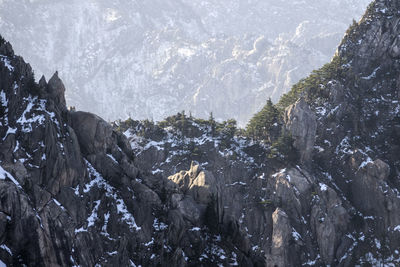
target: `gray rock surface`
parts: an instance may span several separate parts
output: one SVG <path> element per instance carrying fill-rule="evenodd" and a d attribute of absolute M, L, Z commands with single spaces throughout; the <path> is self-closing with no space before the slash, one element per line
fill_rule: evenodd
<path fill-rule="evenodd" d="M 316 121 L 316 117 L 313 111 L 311 111 L 308 105 L 304 99 L 300 98 L 296 103 L 288 107 L 285 112 L 285 119 L 286 127 L 289 132 L 294 140 L 294 147 L 298 150 L 300 154 L 300 158 L 301 162 L 306 164 L 310 162 L 314 148 L 315 139 L 317 123 Z"/>
<path fill-rule="evenodd" d="M 291 233 L 292 233 L 289 221 L 289 218 L 286 213 L 278 208 L 272 215 L 273 225 L 273 229 L 271 251 L 271 261 L 267 263 L 270 266 L 288 266 L 292 263 L 288 261 L 289 257 L 289 241 L 291 237 Z"/>

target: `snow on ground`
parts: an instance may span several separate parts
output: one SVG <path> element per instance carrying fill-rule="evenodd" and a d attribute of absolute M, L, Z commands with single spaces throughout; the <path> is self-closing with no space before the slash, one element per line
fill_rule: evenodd
<path fill-rule="evenodd" d="M 8 127 L 8 129 L 4 137 L 3 136 L 3 141 L 6 139 L 9 134 L 15 134 L 17 132 L 17 128 Z"/>
<path fill-rule="evenodd" d="M 162 231 L 168 228 L 168 225 L 164 223 L 159 221 L 158 218 L 155 218 L 153 223 L 153 227 L 155 230 L 156 231 Z"/>
<path fill-rule="evenodd" d="M 19 183 L 10 173 L 3 169 L 3 168 L 0 164 L 0 180 L 5 180 L 7 178 L 11 180 L 18 188 L 22 188 Z"/>
<path fill-rule="evenodd" d="M 118 161 L 111 155 L 113 154 L 107 154 L 107 155 L 114 163 L 118 164 Z"/>
<path fill-rule="evenodd" d="M 286 168 L 282 169 L 278 172 L 272 175 L 273 178 L 276 178 L 277 176 L 282 174 L 286 172 Z"/>
<path fill-rule="evenodd" d="M 0 102 L 3 107 L 7 107 L 8 106 L 8 102 L 5 92 L 2 90 L 0 93 Z"/>
<path fill-rule="evenodd" d="M 142 137 L 139 133 L 142 128 L 130 129 L 126 130 L 123 134 L 127 137 L 131 145 L 131 147 L 136 153 L 139 156 L 149 150 L 154 149 L 161 151 L 168 150 L 167 158 L 163 161 L 153 165 L 151 172 L 155 174 L 164 172 L 163 166 L 170 163 L 183 156 L 198 155 L 202 153 L 209 153 L 210 149 L 214 150 L 222 157 L 228 160 L 239 159 L 243 162 L 249 164 L 257 164 L 254 158 L 245 152 L 248 147 L 255 144 L 254 142 L 245 138 L 236 136 L 229 140 L 229 147 L 221 146 L 224 136 L 213 136 L 210 127 L 207 125 L 200 125 L 194 121 L 190 121 L 192 127 L 197 127 L 203 134 L 193 137 L 182 136 L 179 129 L 175 129 L 171 126 L 163 128 L 163 136 L 156 141 L 149 138 Z M 202 166 L 206 166 L 209 162 L 198 162 Z M 187 149 L 192 146 L 196 150 Z"/>
<path fill-rule="evenodd" d="M 116 204 L 117 208 L 117 213 L 121 215 L 121 219 L 128 225 L 131 230 L 135 230 L 137 231 L 142 229 L 137 225 L 133 216 L 128 210 L 126 205 L 123 199 L 119 197 L 117 191 L 113 186 L 109 185 L 106 181 L 89 162 L 85 159 L 87 166 L 88 171 L 90 175 L 93 179 L 89 183 L 84 186 L 84 193 L 89 192 L 93 186 L 98 186 L 96 187 L 101 188 L 106 191 L 106 196 L 114 200 Z M 92 216 L 94 213 L 92 211 Z M 96 215 L 97 217 L 97 212 Z"/>
<path fill-rule="evenodd" d="M 297 241 L 302 239 L 301 235 L 293 228 L 292 229 L 292 237 L 295 238 L 293 239 Z"/>
<path fill-rule="evenodd" d="M 10 60 L 8 59 L 9 58 L 3 55 L 0 55 L 0 62 L 3 62 L 4 66 L 7 67 L 10 72 L 13 72 L 14 71 L 14 67 L 11 64 Z"/>
<path fill-rule="evenodd" d="M 328 188 L 327 185 L 323 184 L 324 183 L 319 183 L 320 189 L 322 191 L 327 191 Z"/>
<path fill-rule="evenodd" d="M 65 210 L 65 209 L 60 202 L 53 198 L 53 200 L 52 198 L 53 202 L 63 210 Z"/>
<path fill-rule="evenodd" d="M 368 165 L 369 164 L 374 162 L 372 160 L 369 156 L 366 160 L 361 163 L 358 169 L 360 170 L 361 169 Z"/>
<path fill-rule="evenodd" d="M 11 257 L 13 254 L 10 248 L 8 247 L 4 244 L 0 246 L 0 248 L 7 251 L 9 255 L 10 253 Z"/>
<path fill-rule="evenodd" d="M 98 201 L 94 201 L 95 205 L 90 216 L 87 218 L 88 226 L 87 226 L 88 228 L 94 225 L 95 221 L 98 220 L 98 210 L 101 202 L 99 199 Z"/>

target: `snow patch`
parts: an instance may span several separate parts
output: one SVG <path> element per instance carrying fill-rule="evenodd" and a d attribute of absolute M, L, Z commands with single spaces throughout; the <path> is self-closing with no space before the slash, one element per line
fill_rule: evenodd
<path fill-rule="evenodd" d="M 111 154 L 107 154 L 107 155 L 114 163 L 118 164 L 118 162 Z"/>
<path fill-rule="evenodd" d="M 380 68 L 381 67 L 377 67 L 370 75 L 364 77 L 360 77 L 362 78 L 360 79 L 369 80 L 376 77 L 376 73 Z"/>
<path fill-rule="evenodd" d="M 375 241 L 375 244 L 377 249 L 381 249 L 381 242 L 377 239 L 373 240 Z"/>
<path fill-rule="evenodd" d="M 276 178 L 277 176 L 286 172 L 286 168 L 284 169 L 282 169 L 278 172 L 272 175 L 273 178 Z"/>
<path fill-rule="evenodd" d="M 130 229 L 133 229 L 137 231 L 142 228 L 137 225 L 133 216 L 127 209 L 127 207 L 123 199 L 119 198 L 116 192 L 116 189 L 107 183 L 101 175 L 86 159 L 84 159 L 87 165 L 88 172 L 94 179 L 90 181 L 90 183 L 85 185 L 84 189 L 84 193 L 89 192 L 93 186 L 97 185 L 98 188 L 103 188 L 106 192 L 106 196 L 110 198 L 114 199 L 117 205 L 117 212 L 122 215 L 122 220 L 128 225 Z"/>
<path fill-rule="evenodd" d="M 92 213 L 88 218 L 87 220 L 88 224 L 88 228 L 94 225 L 95 221 L 98 220 L 98 213 L 97 215 L 99 207 L 99 206 L 101 202 L 99 199 L 98 201 L 94 201 L 95 205 L 92 211 Z"/>
<path fill-rule="evenodd" d="M 65 210 L 65 209 L 60 202 L 53 198 L 53 200 L 52 198 L 53 202 L 63 210 Z"/>
<path fill-rule="evenodd" d="M 374 162 L 372 160 L 369 156 L 366 160 L 361 163 L 358 169 L 359 170 L 367 166 L 369 164 Z"/>
<path fill-rule="evenodd" d="M 6 97 L 5 91 L 2 90 L 0 93 L 0 100 L 1 104 L 3 107 L 7 107 L 8 105 L 8 101 Z"/>
<path fill-rule="evenodd" d="M 297 241 L 301 239 L 301 235 L 293 228 L 292 229 L 292 237 L 295 238 L 293 239 Z"/>
<path fill-rule="evenodd" d="M 155 218 L 153 222 L 153 227 L 156 231 L 160 231 L 164 230 L 168 228 L 168 225 L 164 223 L 159 221 L 158 218 Z"/>
<path fill-rule="evenodd" d="M 3 141 L 6 139 L 9 134 L 15 134 L 17 132 L 17 128 L 13 128 L 9 127 L 4 137 L 3 136 Z"/>
<path fill-rule="evenodd" d="M 12 257 L 13 254 L 10 248 L 4 244 L 0 246 L 0 248 L 6 250 Z"/>
<path fill-rule="evenodd" d="M 9 60 L 6 56 L 0 55 L 0 61 L 3 62 L 5 67 L 7 67 L 10 72 L 13 72 L 14 71 L 14 67 L 12 66 L 10 61 Z"/>
<path fill-rule="evenodd" d="M 328 188 L 326 184 L 322 183 L 319 183 L 320 189 L 322 191 L 327 191 Z"/>
<path fill-rule="evenodd" d="M 19 183 L 10 173 L 3 169 L 3 168 L 0 164 L 0 180 L 5 180 L 7 178 L 11 180 L 18 188 L 22 188 Z"/>

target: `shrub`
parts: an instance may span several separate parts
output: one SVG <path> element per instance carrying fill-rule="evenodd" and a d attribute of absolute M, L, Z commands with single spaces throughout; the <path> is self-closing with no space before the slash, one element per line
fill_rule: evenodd
<path fill-rule="evenodd" d="M 33 73 L 31 74 L 33 75 L 27 78 L 28 79 L 26 84 L 28 89 L 28 92 L 34 96 L 39 96 L 40 94 L 40 89 L 39 85 L 35 82 L 35 78 Z"/>
<path fill-rule="evenodd" d="M 291 135 L 291 134 L 285 131 L 283 131 L 280 137 L 273 143 L 271 147 L 271 151 L 269 155 L 270 158 L 274 158 L 278 157 L 286 161 L 291 162 L 296 162 L 299 158 L 298 152 L 296 148 L 293 146 L 294 140 Z"/>

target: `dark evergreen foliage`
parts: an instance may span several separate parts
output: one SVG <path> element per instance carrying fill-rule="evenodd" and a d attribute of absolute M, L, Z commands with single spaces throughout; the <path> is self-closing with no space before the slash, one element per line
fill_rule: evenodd
<path fill-rule="evenodd" d="M 32 76 L 28 78 L 27 82 L 27 86 L 29 93 L 33 95 L 34 96 L 39 96 L 40 94 L 40 88 L 38 84 L 36 83 L 35 78 L 33 73 L 32 72 Z"/>
<path fill-rule="evenodd" d="M 6 41 L 2 36 L 1 34 L 0 37 L 0 46 L 5 43 L 6 43 Z"/>
<path fill-rule="evenodd" d="M 299 159 L 299 155 L 297 149 L 293 146 L 294 140 L 290 133 L 283 131 L 279 138 L 273 143 L 271 147 L 271 151 L 269 157 L 272 158 L 278 157 L 286 161 L 291 162 L 295 162 Z"/>
<path fill-rule="evenodd" d="M 270 141 L 270 132 L 273 127 L 278 125 L 279 119 L 279 112 L 270 99 L 268 99 L 266 104 L 261 111 L 254 115 L 252 119 L 249 122 L 246 128 L 246 134 L 250 137 L 257 140 L 264 141 Z"/>
<path fill-rule="evenodd" d="M 332 80 L 339 79 L 342 77 L 344 60 L 338 56 L 335 56 L 330 63 L 325 64 L 322 68 L 313 71 L 310 76 L 306 78 L 301 80 L 296 84 L 292 88 L 290 91 L 282 96 L 277 104 L 277 107 L 281 113 L 289 106 L 295 103 L 300 97 L 300 96 L 304 96 L 305 100 L 309 103 L 321 102 L 325 100 L 328 95 L 325 86 L 328 82 Z"/>

